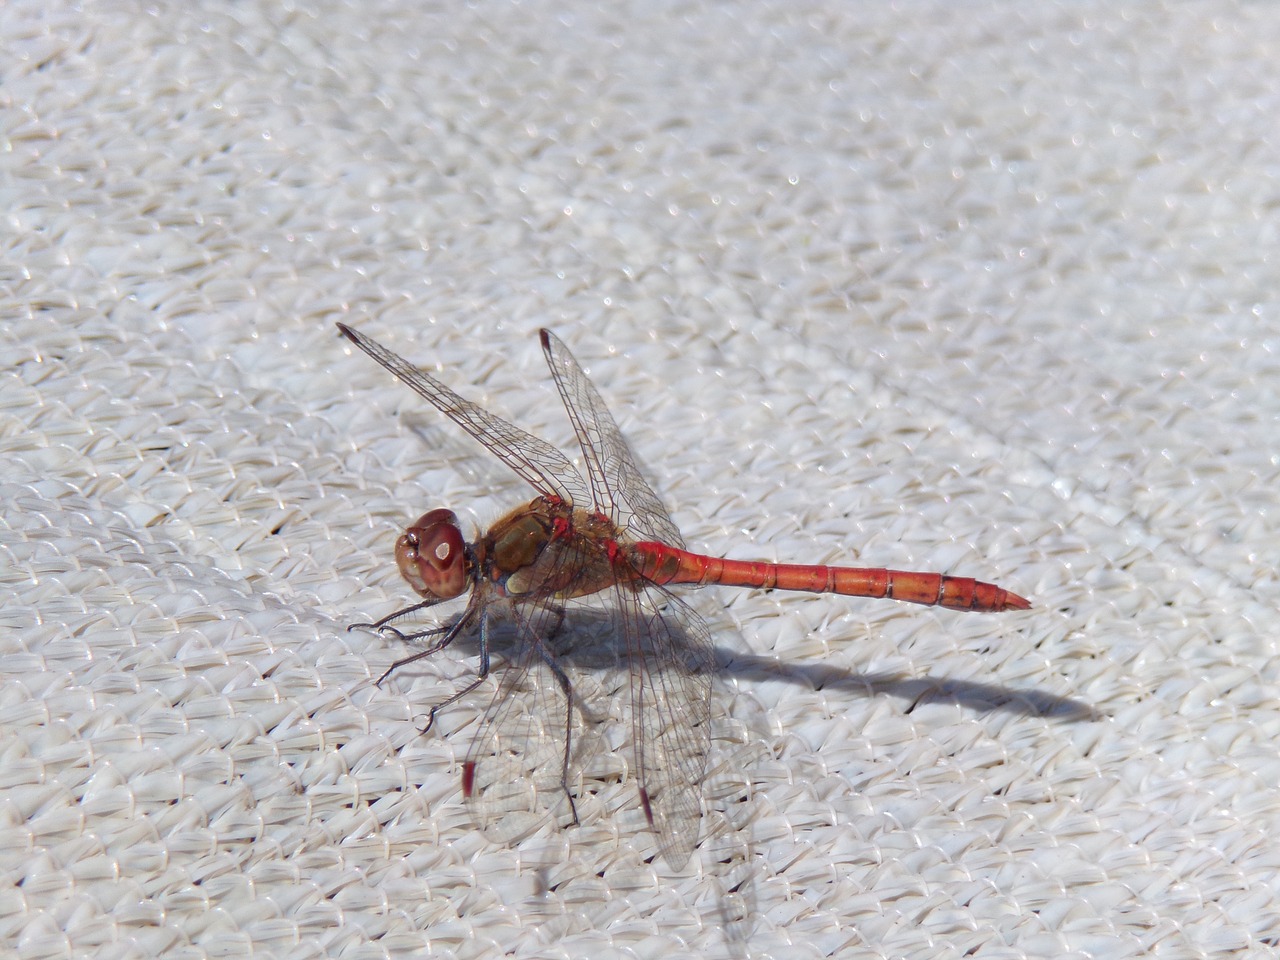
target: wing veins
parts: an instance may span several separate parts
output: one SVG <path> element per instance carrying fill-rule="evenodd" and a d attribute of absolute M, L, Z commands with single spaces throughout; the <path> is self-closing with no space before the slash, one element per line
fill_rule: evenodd
<path fill-rule="evenodd" d="M 638 539 L 659 541 L 684 549 L 684 541 L 661 500 L 640 472 L 633 454 L 597 389 L 564 343 L 545 328 L 540 333 L 543 349 L 558 390 L 578 438 L 596 507 L 618 526 Z"/>
<path fill-rule="evenodd" d="M 542 495 L 574 503 L 582 499 L 584 491 L 581 475 L 570 460 L 554 446 L 502 419 L 469 401 L 373 339 L 339 322 L 338 327 L 343 334 L 380 365 L 429 402 L 487 448 Z"/>

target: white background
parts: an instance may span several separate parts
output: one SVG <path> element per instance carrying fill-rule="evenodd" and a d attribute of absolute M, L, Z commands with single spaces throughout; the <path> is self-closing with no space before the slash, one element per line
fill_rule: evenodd
<path fill-rule="evenodd" d="M 1277 707 L 1277 225 L 1280 221 L 1280 8 L 1264 3 L 480 3 L 18 3 L 0 13 L 0 765 L 0 945 L 17 956 L 511 956 L 1264 957 L 1280 945 L 1280 711 Z M 590 371 L 691 545 L 739 557 L 929 568 L 998 582 L 1033 599 L 1031 612 L 982 617 L 869 600 L 703 589 L 696 597 L 727 660 L 714 703 L 733 765 L 721 771 L 731 820 L 675 875 L 654 854 L 628 780 L 582 825 L 503 846 L 476 829 L 460 796 L 459 765 L 480 699 L 460 705 L 423 737 L 424 713 L 476 669 L 465 648 L 372 685 L 404 647 L 345 627 L 412 599 L 390 556 L 401 525 L 441 504 L 481 527 L 529 495 L 517 479 L 334 333 L 335 319 L 358 326 L 493 410 L 563 446 L 571 437 L 536 346 L 536 328 L 552 326 Z M 628 729 L 618 728 L 616 764 L 626 772 Z"/>

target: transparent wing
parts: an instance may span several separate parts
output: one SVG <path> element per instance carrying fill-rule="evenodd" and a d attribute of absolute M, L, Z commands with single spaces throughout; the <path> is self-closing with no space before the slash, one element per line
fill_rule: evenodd
<path fill-rule="evenodd" d="M 715 663 L 713 642 L 701 616 L 673 593 L 654 585 L 637 592 L 621 586 L 615 588 L 620 632 L 624 635 L 631 664 L 631 699 L 634 750 L 641 793 L 663 857 L 674 870 L 682 869 L 698 839 L 701 814 L 701 788 L 710 746 L 710 701 Z"/>
<path fill-rule="evenodd" d="M 532 834 L 555 813 L 560 821 L 572 820 L 574 809 L 566 791 L 576 785 L 566 781 L 580 769 L 595 740 L 587 735 L 581 713 L 573 709 L 574 697 L 566 676 L 544 638 L 557 632 L 564 613 L 551 606 L 523 604 L 515 608 L 520 650 L 517 660 L 505 667 L 499 688 L 486 711 L 468 752 L 464 770 L 464 792 L 479 827 L 496 842 L 515 843 Z M 566 742 L 572 750 L 566 759 Z"/>
<path fill-rule="evenodd" d="M 342 323 L 337 323 L 339 330 L 369 356 L 451 419 L 491 451 L 543 496 L 581 505 L 589 499 L 581 476 L 570 460 L 548 443 L 522 430 L 467 400 L 381 344 Z"/>
<path fill-rule="evenodd" d="M 592 500 L 597 509 L 634 538 L 641 540 L 655 540 L 684 549 L 684 542 L 660 499 L 642 475 L 634 457 L 599 393 L 564 343 L 545 328 L 540 333 L 544 353 L 582 449 Z"/>

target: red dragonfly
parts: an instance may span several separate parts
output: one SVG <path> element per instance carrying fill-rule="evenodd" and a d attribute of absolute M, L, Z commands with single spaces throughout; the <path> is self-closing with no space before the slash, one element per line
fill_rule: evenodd
<path fill-rule="evenodd" d="M 473 681 L 429 711 L 428 730 L 441 709 L 472 692 L 490 674 L 491 622 L 499 612 L 514 622 L 517 651 L 483 717 L 462 769 L 463 792 L 483 822 L 511 839 L 526 835 L 552 812 L 548 796 L 567 798 L 573 823 L 579 822 L 570 780 L 575 730 L 581 730 L 585 702 L 562 664 L 561 633 L 567 605 L 606 597 L 607 620 L 598 620 L 591 647 L 611 649 L 629 684 L 635 771 L 643 811 L 667 863 L 677 870 L 686 862 L 698 837 L 701 788 L 709 750 L 710 700 L 715 661 L 709 630 L 700 615 L 667 588 L 676 584 L 718 584 L 894 599 L 964 611 L 993 612 L 1030 608 L 1026 599 L 991 583 L 933 573 L 730 560 L 690 553 L 668 513 L 644 477 L 599 393 L 563 342 L 547 330 L 539 331 L 542 349 L 580 445 L 585 476 L 558 449 L 484 410 L 370 338 L 339 322 L 342 334 L 489 449 L 537 492 L 536 498 L 508 513 L 471 544 L 465 541 L 454 512 L 440 508 L 423 514 L 398 540 L 395 550 L 399 571 L 424 600 L 365 626 L 406 641 L 430 641 L 426 648 L 393 664 L 379 682 L 399 667 L 445 649 L 464 631 L 478 632 L 479 669 Z M 464 612 L 452 624 L 407 634 L 387 625 L 396 619 L 462 595 L 472 592 Z"/>

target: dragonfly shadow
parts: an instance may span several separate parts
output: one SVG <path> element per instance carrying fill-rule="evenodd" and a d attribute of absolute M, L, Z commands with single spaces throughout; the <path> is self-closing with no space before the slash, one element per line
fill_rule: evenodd
<path fill-rule="evenodd" d="M 722 665 L 721 672 L 744 680 L 765 681 L 781 680 L 821 690 L 838 690 L 868 695 L 885 694 L 909 701 L 912 708 L 932 703 L 954 703 L 974 710 L 999 710 L 1067 721 L 1099 720 L 1102 716 L 1094 707 L 1081 701 L 1040 691 L 929 675 L 919 676 L 888 672 L 862 673 L 822 664 L 795 664 L 760 656 L 726 652 L 727 662 Z"/>
<path fill-rule="evenodd" d="M 1087 702 L 1038 690 L 929 675 L 919 676 L 893 672 L 861 672 L 827 664 L 787 662 L 718 645 L 714 647 L 715 675 L 749 681 L 782 681 L 818 690 L 836 690 L 866 696 L 885 694 L 910 702 L 910 709 L 933 703 L 953 703 L 975 710 L 997 710 L 1071 722 L 1098 720 L 1103 715 Z M 630 665 L 624 637 L 610 608 L 575 604 L 568 609 L 561 628 L 548 642 L 560 665 L 587 672 L 629 669 Z M 522 652 L 521 641 L 514 624 L 506 617 L 495 618 L 489 634 L 490 652 L 498 659 L 493 668 L 498 677 L 507 664 L 518 661 Z M 476 656 L 479 652 L 479 636 L 473 631 L 460 635 L 452 646 L 455 655 Z M 672 644 L 692 646 L 677 624 L 672 624 Z M 443 622 L 451 626 L 457 616 Z"/>

